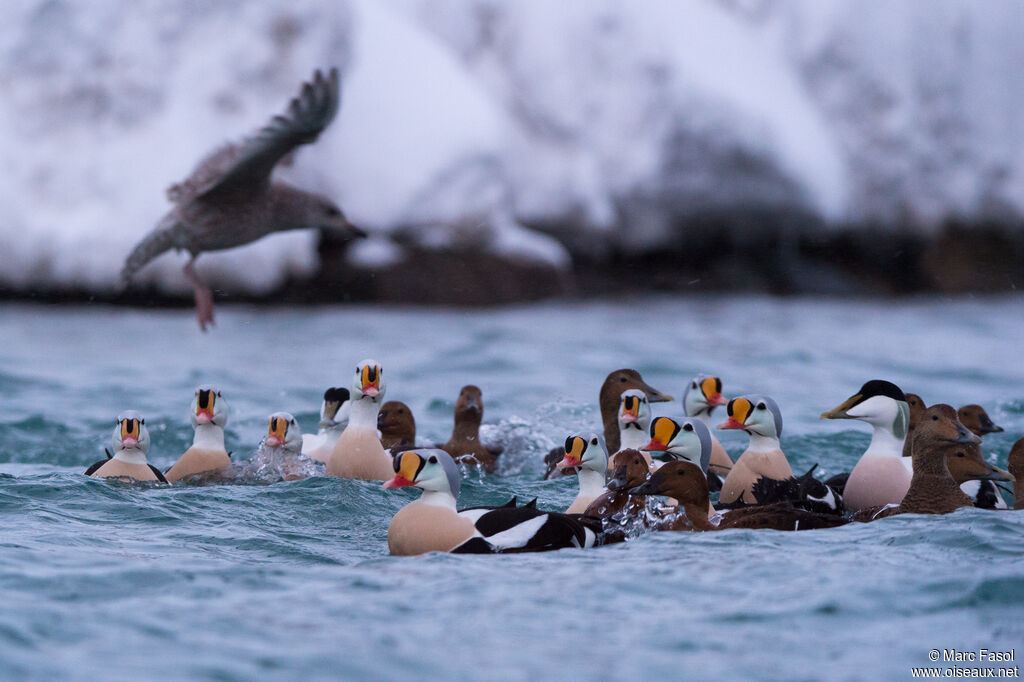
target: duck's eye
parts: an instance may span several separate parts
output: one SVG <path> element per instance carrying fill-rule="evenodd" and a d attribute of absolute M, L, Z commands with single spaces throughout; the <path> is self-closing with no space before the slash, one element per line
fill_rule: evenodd
<path fill-rule="evenodd" d="M 957 452 L 956 455 L 956 456 L 961 458 L 965 457 L 965 453 L 961 452 Z"/>
<path fill-rule="evenodd" d="M 591 441 L 591 445 L 596 445 L 598 444 L 598 440 L 597 438 L 593 438 Z"/>
<path fill-rule="evenodd" d="M 620 377 L 620 381 L 621 383 L 625 383 L 627 381 L 626 377 Z"/>
<path fill-rule="evenodd" d="M 437 457 L 433 455 L 429 457 L 428 462 L 429 463 L 434 464 L 438 462 Z"/>
<path fill-rule="evenodd" d="M 696 389 L 698 386 L 697 382 L 695 381 L 691 383 L 691 388 Z"/>
<path fill-rule="evenodd" d="M 932 420 L 934 421 L 938 421 L 939 419 L 937 415 L 932 415 Z"/>
<path fill-rule="evenodd" d="M 333 207 L 327 207 L 326 212 L 327 216 L 336 216 L 340 215 L 340 211 L 337 208 Z"/>
<path fill-rule="evenodd" d="M 759 403 L 761 404 L 758 404 L 756 409 L 760 410 L 764 410 L 766 409 L 766 405 L 763 403 Z"/>
<path fill-rule="evenodd" d="M 692 432 L 693 430 L 693 426 L 688 423 L 683 426 L 683 430 L 685 431 Z"/>
<path fill-rule="evenodd" d="M 399 409 L 398 412 L 398 414 L 404 414 L 404 409 Z"/>

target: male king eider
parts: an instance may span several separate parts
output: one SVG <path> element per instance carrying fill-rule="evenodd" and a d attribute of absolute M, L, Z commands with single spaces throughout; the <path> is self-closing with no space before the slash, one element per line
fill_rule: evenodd
<path fill-rule="evenodd" d="M 351 406 L 348 424 L 335 445 L 327 464 L 325 475 L 366 480 L 389 480 L 392 476 L 392 460 L 381 444 L 377 430 L 378 413 L 386 390 L 380 365 L 372 360 L 364 360 L 356 368 L 351 385 Z"/>
<path fill-rule="evenodd" d="M 588 548 L 595 544 L 599 530 L 593 527 L 595 523 L 562 514 L 540 511 L 534 505 L 475 508 L 458 513 L 456 505 L 461 486 L 460 472 L 449 454 L 439 449 L 415 449 L 396 454 L 393 461 L 394 477 L 383 484 L 384 489 L 410 486 L 420 488 L 423 492 L 419 498 L 406 505 L 395 514 L 388 528 L 388 546 L 392 555 L 416 555 L 434 551 L 461 553 L 485 553 L 543 551 L 569 547 Z"/>
<path fill-rule="evenodd" d="M 711 415 L 716 407 L 727 405 L 728 401 L 722 394 L 722 383 L 720 378 L 703 374 L 699 374 L 691 380 L 685 391 L 682 399 L 685 416 L 698 418 L 708 427 L 711 438 L 712 449 L 708 470 L 715 475 L 723 478 L 727 476 L 733 465 L 733 461 L 719 441 L 711 431 Z"/>
<path fill-rule="evenodd" d="M 228 403 L 216 388 L 209 386 L 200 386 L 196 391 L 190 408 L 190 417 L 194 431 L 193 445 L 165 473 L 167 480 L 172 483 L 193 475 L 216 472 L 231 466 L 231 460 L 225 446 L 224 431 L 229 415 Z"/>
<path fill-rule="evenodd" d="M 768 396 L 750 395 L 732 399 L 727 406 L 728 419 L 718 425 L 718 429 L 737 429 L 745 431 L 750 437 L 748 447 L 734 464 L 723 484 L 719 499 L 721 505 L 744 504 L 758 504 L 752 489 L 759 478 L 783 480 L 793 477 L 793 472 L 780 446 L 780 441 L 783 425 L 781 413 L 775 401 Z"/>
<path fill-rule="evenodd" d="M 143 417 L 136 411 L 127 411 L 118 416 L 116 425 L 111 436 L 113 455 L 108 454 L 108 459 L 96 462 L 85 471 L 85 475 L 96 478 L 117 478 L 141 481 L 153 481 L 168 482 L 161 471 L 146 462 L 146 454 L 150 445 L 150 436 Z"/>
<path fill-rule="evenodd" d="M 651 421 L 651 409 L 646 394 L 638 389 L 631 389 L 624 392 L 621 397 L 618 420 L 619 424 L 620 446 L 619 451 L 630 449 L 639 451 L 651 466 L 650 455 L 641 449 L 649 442 L 648 433 Z M 611 458 L 608 464 L 611 468 Z"/>
<path fill-rule="evenodd" d="M 316 461 L 326 463 L 333 451 L 334 446 L 348 423 L 351 403 L 349 390 L 345 388 L 331 387 L 326 390 L 323 397 L 317 434 L 303 434 L 302 454 Z"/>
<path fill-rule="evenodd" d="M 565 512 L 569 514 L 581 514 L 599 497 L 606 491 L 605 484 L 608 467 L 608 456 L 596 433 L 570 435 L 565 442 L 563 459 L 557 466 L 561 469 L 576 468 L 579 484 L 579 493 Z"/>

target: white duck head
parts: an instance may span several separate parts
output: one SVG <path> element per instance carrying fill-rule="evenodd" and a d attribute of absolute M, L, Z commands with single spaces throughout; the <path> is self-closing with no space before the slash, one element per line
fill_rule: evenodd
<path fill-rule="evenodd" d="M 382 377 L 382 368 L 375 360 L 367 359 L 357 365 L 351 384 L 351 401 L 368 401 L 378 404 L 382 403 L 386 389 L 385 383 Z"/>
<path fill-rule="evenodd" d="M 395 455 L 393 459 L 394 477 L 381 486 L 385 489 L 401 487 L 416 487 L 427 492 L 448 495 L 457 500 L 461 487 L 461 475 L 457 466 L 449 454 L 443 450 L 432 448 L 423 448 L 404 451 Z"/>
<path fill-rule="evenodd" d="M 690 381 L 685 390 L 683 397 L 683 409 L 686 416 L 694 417 L 698 416 L 705 417 L 709 416 L 717 406 L 726 405 L 729 400 L 722 395 L 722 383 L 720 377 L 699 374 Z"/>
<path fill-rule="evenodd" d="M 150 446 L 150 435 L 145 423 L 144 417 L 136 411 L 127 411 L 117 416 L 117 422 L 111 437 L 111 442 L 114 458 L 127 461 L 137 461 L 144 464 L 146 454 Z"/>
<path fill-rule="evenodd" d="M 735 398 L 729 401 L 727 405 L 728 418 L 716 427 L 720 430 L 737 429 L 744 430 L 749 434 L 777 440 L 782 436 L 783 422 L 780 410 L 776 402 L 768 396 L 753 394 Z"/>
<path fill-rule="evenodd" d="M 600 436 L 595 433 L 572 434 L 565 440 L 564 451 L 564 458 L 558 463 L 557 468 L 561 469 L 570 468 L 577 468 L 598 472 L 603 476 L 608 468 L 608 456 Z"/>
<path fill-rule="evenodd" d="M 193 428 L 208 424 L 224 428 L 227 423 L 229 415 L 229 408 L 228 403 L 217 388 L 209 385 L 204 385 L 197 388 L 191 404 L 190 415 Z"/>
<path fill-rule="evenodd" d="M 667 460 L 685 460 L 698 465 L 706 475 L 712 448 L 712 441 L 710 429 L 701 419 L 694 417 L 687 417 L 677 421 L 667 417 L 658 417 L 652 423 L 650 431 L 651 441 L 642 448 L 654 457 Z"/>
<path fill-rule="evenodd" d="M 276 412 L 268 417 L 268 430 L 266 435 L 260 443 L 260 449 L 269 448 L 281 448 L 287 452 L 300 453 L 302 444 L 302 432 L 296 420 L 289 412 Z"/>

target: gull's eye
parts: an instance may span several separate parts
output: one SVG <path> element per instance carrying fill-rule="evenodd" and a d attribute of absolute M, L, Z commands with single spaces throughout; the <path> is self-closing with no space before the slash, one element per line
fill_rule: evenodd
<path fill-rule="evenodd" d="M 690 432 L 693 432 L 693 425 L 688 423 L 683 426 L 683 430 Z"/>
<path fill-rule="evenodd" d="M 438 462 L 437 457 L 433 455 L 429 457 L 428 462 L 432 464 L 434 464 Z"/>

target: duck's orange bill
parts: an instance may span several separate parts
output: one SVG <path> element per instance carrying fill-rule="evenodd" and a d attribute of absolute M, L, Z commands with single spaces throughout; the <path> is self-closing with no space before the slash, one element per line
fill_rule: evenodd
<path fill-rule="evenodd" d="M 125 447 L 129 447 L 137 445 L 140 431 L 140 424 L 138 419 L 126 419 L 121 422 L 121 439 L 122 443 Z"/>
<path fill-rule="evenodd" d="M 586 447 L 586 442 L 582 437 L 576 436 L 570 436 L 566 441 L 564 450 L 566 451 L 564 457 L 556 466 L 557 469 L 563 469 L 571 467 L 576 467 L 582 465 L 582 457 Z"/>
<path fill-rule="evenodd" d="M 723 421 L 715 428 L 724 430 L 729 429 L 744 429 L 745 425 L 741 422 L 732 417 L 731 417 Z"/>
<path fill-rule="evenodd" d="M 362 368 L 361 377 L 361 391 L 366 395 L 375 396 L 379 394 L 380 384 L 380 368 L 375 365 L 367 365 Z"/>
<path fill-rule="evenodd" d="M 668 450 L 666 445 L 656 438 L 652 438 L 650 442 L 641 448 L 642 450 L 647 451 L 652 451 L 660 452 Z"/>
<path fill-rule="evenodd" d="M 713 406 L 717 406 L 726 405 L 728 401 L 721 393 L 717 393 L 707 397 L 706 400 L 707 404 Z"/>
<path fill-rule="evenodd" d="M 278 446 L 284 444 L 288 425 L 285 419 L 278 417 L 273 417 L 269 419 L 268 427 L 268 435 L 265 442 L 267 445 Z"/>
<path fill-rule="evenodd" d="M 701 388 L 706 400 L 707 404 L 713 406 L 718 406 L 727 404 L 728 400 L 723 397 L 721 393 L 721 382 L 719 378 L 715 377 L 708 377 L 703 380 Z"/>
<path fill-rule="evenodd" d="M 400 475 L 397 475 L 390 480 L 385 482 L 382 487 L 388 489 L 402 487 L 409 487 L 414 485 L 414 482 L 407 479 Z"/>

